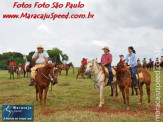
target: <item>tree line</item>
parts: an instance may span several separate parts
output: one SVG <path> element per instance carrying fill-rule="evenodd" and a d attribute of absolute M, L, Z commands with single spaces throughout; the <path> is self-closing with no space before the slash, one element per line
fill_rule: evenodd
<path fill-rule="evenodd" d="M 35 52 L 36 51 L 32 51 L 30 52 L 29 53 L 29 54 L 25 56 L 27 58 L 24 58 L 24 55 L 22 53 L 18 52 L 6 52 L 2 54 L 0 54 L 0 69 L 5 70 L 7 70 L 9 67 L 9 62 L 12 60 L 16 63 L 17 67 L 19 63 L 21 63 L 23 67 L 25 65 L 26 59 L 32 64 L 34 64 L 34 62 L 32 62 L 32 57 Z M 63 53 L 62 50 L 61 50 L 58 48 L 54 48 L 50 50 L 47 50 L 47 52 L 49 55 L 49 56 L 54 63 L 55 61 L 58 65 L 63 63 L 62 62 L 61 60 L 63 59 L 68 60 L 69 59 L 68 55 Z M 60 59 L 61 57 L 62 59 Z"/>

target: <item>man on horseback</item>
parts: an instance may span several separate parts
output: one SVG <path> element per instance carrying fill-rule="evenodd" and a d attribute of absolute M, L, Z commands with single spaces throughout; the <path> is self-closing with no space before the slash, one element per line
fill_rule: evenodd
<path fill-rule="evenodd" d="M 26 72 L 28 68 L 30 64 L 30 63 L 26 58 L 26 63 L 25 64 L 24 69 Z"/>
<path fill-rule="evenodd" d="M 84 57 L 81 62 L 81 65 L 82 69 L 86 69 L 85 68 L 87 65 L 87 61 Z"/>
<path fill-rule="evenodd" d="M 129 68 L 130 68 L 132 76 L 133 76 L 133 80 L 135 81 L 135 87 L 137 90 L 138 86 L 138 80 L 136 76 L 137 63 L 136 58 L 136 53 L 133 47 L 131 45 L 129 48 L 128 46 L 128 51 L 129 53 L 126 58 L 125 62 L 127 63 L 128 67 Z"/>
<path fill-rule="evenodd" d="M 145 57 L 142 61 L 143 65 L 144 68 L 145 66 L 145 65 L 147 62 Z"/>
<path fill-rule="evenodd" d="M 10 71 L 11 67 L 14 67 L 12 66 L 16 67 L 16 63 L 12 60 L 11 59 L 9 65 L 9 69 Z"/>
<path fill-rule="evenodd" d="M 67 65 L 67 61 L 64 57 L 62 60 L 62 62 L 64 65 L 64 69 L 66 69 Z"/>
<path fill-rule="evenodd" d="M 110 50 L 108 46 L 106 46 L 103 48 L 101 49 L 105 52 L 104 53 L 101 58 L 101 64 L 108 69 L 109 73 L 109 82 L 107 83 L 111 83 L 113 80 L 113 75 L 111 66 L 112 60 L 112 53 L 111 55 Z"/>
<path fill-rule="evenodd" d="M 43 67 L 47 64 L 49 57 L 48 53 L 45 51 L 43 49 L 42 45 L 39 45 L 37 48 L 38 52 L 35 52 L 33 56 L 32 57 L 32 61 L 35 61 L 36 65 L 35 66 L 31 68 L 31 75 L 30 82 L 29 86 L 33 86 L 34 80 L 35 80 L 36 70 L 39 68 Z"/>

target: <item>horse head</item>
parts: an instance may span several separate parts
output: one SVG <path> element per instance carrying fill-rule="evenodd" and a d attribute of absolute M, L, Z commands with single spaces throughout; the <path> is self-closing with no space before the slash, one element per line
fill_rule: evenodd
<path fill-rule="evenodd" d="M 88 63 L 85 71 L 85 75 L 90 75 L 93 70 L 93 65 L 95 62 L 94 58 L 93 60 L 88 61 Z"/>
<path fill-rule="evenodd" d="M 50 73 L 49 73 L 51 76 L 51 81 L 55 81 L 53 83 L 54 86 L 57 81 L 59 69 L 55 66 L 57 65 L 54 65 L 54 67 L 50 69 Z"/>

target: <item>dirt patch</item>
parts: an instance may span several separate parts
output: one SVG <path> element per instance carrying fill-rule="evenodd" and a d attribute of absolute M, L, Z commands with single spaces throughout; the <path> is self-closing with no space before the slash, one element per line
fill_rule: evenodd
<path fill-rule="evenodd" d="M 4 83 L 0 83 L 3 84 L 12 84 L 14 82 L 2 82 Z"/>
<path fill-rule="evenodd" d="M 42 109 L 42 114 L 45 116 L 50 116 L 54 114 L 56 112 L 54 110 L 48 109 L 44 109 L 43 111 Z"/>
<path fill-rule="evenodd" d="M 110 110 L 109 107 L 109 106 L 104 106 L 101 108 L 96 107 L 86 108 L 78 108 L 64 109 L 67 111 L 86 111 L 98 113 L 114 114 L 118 115 L 116 114 L 126 114 L 134 116 L 135 115 L 139 115 L 145 113 L 143 114 L 147 113 L 152 115 L 155 114 L 155 108 L 151 108 L 147 109 L 143 108 L 140 108 L 136 110 L 129 110 L 129 111 L 121 109 L 114 110 Z M 160 109 L 160 112 L 163 112 L 163 109 Z"/>

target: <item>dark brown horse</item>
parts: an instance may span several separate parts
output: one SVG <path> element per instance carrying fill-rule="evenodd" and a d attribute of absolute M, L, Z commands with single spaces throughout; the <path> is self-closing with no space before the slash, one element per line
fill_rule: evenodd
<path fill-rule="evenodd" d="M 85 79 L 84 75 L 86 70 L 86 67 L 80 66 L 78 69 L 78 73 L 76 77 L 77 80 L 78 78 L 79 74 L 80 75 Z"/>
<path fill-rule="evenodd" d="M 147 69 L 151 70 L 149 71 L 153 70 L 153 68 L 154 62 L 152 61 L 153 62 L 149 62 L 147 65 Z"/>
<path fill-rule="evenodd" d="M 61 75 L 62 70 L 65 70 L 66 72 L 66 77 L 68 74 L 68 72 L 71 66 L 73 69 L 73 75 L 74 73 L 74 66 L 71 61 L 68 65 L 67 63 L 64 67 L 64 64 L 58 65 L 57 66 L 58 70 L 59 68 L 59 75 Z"/>
<path fill-rule="evenodd" d="M 26 75 L 27 73 L 27 79 L 28 77 L 28 73 L 30 76 L 31 68 L 34 66 L 30 64 L 27 68 L 25 72 L 25 67 L 23 68 L 24 74 L 24 78 Z"/>
<path fill-rule="evenodd" d="M 38 101 L 38 94 L 39 92 L 40 104 L 40 108 L 42 107 L 43 91 L 44 89 L 44 107 L 46 107 L 46 102 L 47 94 L 50 82 L 51 80 L 54 86 L 57 82 L 58 73 L 58 69 L 55 66 L 55 64 L 51 63 L 44 66 L 44 67 L 39 69 L 35 77 L 35 83 L 34 83 L 36 90 L 36 101 Z"/>
<path fill-rule="evenodd" d="M 9 68 L 10 78 L 10 80 L 12 75 L 14 80 L 14 78 L 15 66 L 10 66 Z"/>

